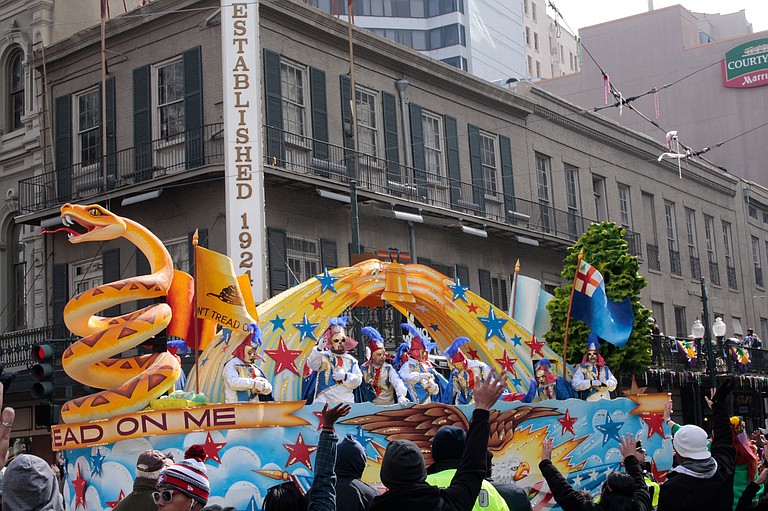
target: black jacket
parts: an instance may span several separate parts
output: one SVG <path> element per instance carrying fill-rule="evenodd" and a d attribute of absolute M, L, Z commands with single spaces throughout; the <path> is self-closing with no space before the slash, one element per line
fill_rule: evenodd
<path fill-rule="evenodd" d="M 337 456 L 335 466 L 335 472 L 337 476 L 336 491 L 336 511 L 367 511 L 373 500 L 379 493 L 372 487 L 361 480 L 366 464 L 366 456 L 365 449 L 350 434 L 337 445 Z"/>
<path fill-rule="evenodd" d="M 732 511 L 734 499 L 733 485 L 735 466 L 735 450 L 732 443 L 731 427 L 725 397 L 728 395 L 718 396 L 722 390 L 718 389 L 713 406 L 713 417 L 714 439 L 711 445 L 711 454 L 717 464 L 717 471 L 710 478 L 698 478 L 687 474 L 670 471 L 665 482 L 661 484 L 657 511 Z M 683 462 L 682 467 L 687 464 Z"/>
<path fill-rule="evenodd" d="M 768 511 L 768 499 L 764 496 L 752 505 L 754 499 L 761 486 L 753 481 L 754 482 L 749 482 L 742 494 L 734 511 Z"/>
<path fill-rule="evenodd" d="M 600 505 L 588 499 L 580 493 L 575 491 L 550 460 L 542 460 L 539 464 L 539 468 L 548 485 L 555 500 L 564 511 L 584 511 L 601 510 Z M 650 495 L 643 478 L 642 468 L 637 458 L 631 455 L 624 459 L 624 464 L 627 472 L 635 482 L 635 498 L 638 503 L 638 509 L 642 511 L 650 511 L 652 507 Z"/>
<path fill-rule="evenodd" d="M 416 445 L 409 442 L 395 441 L 388 446 L 381 469 L 381 480 L 390 491 L 375 498 L 371 506 L 370 511 L 471 511 L 479 492 L 486 472 L 486 450 L 490 431 L 489 422 L 489 412 L 485 410 L 475 410 L 467 433 L 465 447 L 459 466 L 450 486 L 443 490 L 425 483 L 426 471 L 421 453 Z"/>

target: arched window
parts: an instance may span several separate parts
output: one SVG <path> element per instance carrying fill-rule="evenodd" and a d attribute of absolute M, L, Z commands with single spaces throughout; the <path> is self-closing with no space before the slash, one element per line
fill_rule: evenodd
<path fill-rule="evenodd" d="M 24 112 L 24 84 L 23 61 L 23 53 L 18 51 L 13 54 L 9 60 L 9 66 L 8 70 L 9 74 L 9 86 L 8 107 L 9 117 L 8 121 L 9 127 L 9 131 L 13 131 L 22 128 L 22 123 L 21 119 Z"/>

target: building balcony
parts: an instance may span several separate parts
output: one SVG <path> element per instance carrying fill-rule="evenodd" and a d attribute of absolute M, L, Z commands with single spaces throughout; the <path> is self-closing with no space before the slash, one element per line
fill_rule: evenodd
<path fill-rule="evenodd" d="M 173 174 L 180 174 L 185 171 L 224 162 L 223 124 L 219 123 L 182 133 L 170 139 L 160 139 L 141 146 L 133 147 L 109 154 L 103 159 L 88 163 L 81 163 L 59 168 L 49 167 L 44 172 L 19 182 L 20 213 L 27 214 L 58 207 L 67 202 L 81 202 L 107 193 L 111 193 Z"/>
<path fill-rule="evenodd" d="M 359 191 L 430 208 L 456 221 L 451 212 L 475 217 L 481 223 L 492 222 L 511 227 L 518 231 L 551 235 L 558 244 L 576 241 L 594 221 L 580 215 L 573 210 L 558 209 L 546 203 L 526 199 L 502 191 L 503 176 L 492 182 L 483 180 L 468 182 L 449 177 L 445 168 L 442 173 L 426 171 L 333 144 L 265 126 L 263 144 L 264 160 L 269 174 L 285 177 L 292 175 L 301 181 L 311 176 L 311 182 L 347 186 L 354 175 Z M 107 156 L 105 163 L 79 164 L 47 171 L 19 182 L 21 214 L 30 214 L 58 207 L 67 202 L 83 202 L 99 196 L 124 190 L 162 178 L 184 177 L 187 171 L 224 163 L 223 124 L 214 124 L 179 135 L 172 140 L 156 140 L 143 146 L 128 148 Z M 641 240 L 639 233 L 627 231 L 625 238 L 633 255 L 640 255 Z"/>
<path fill-rule="evenodd" d="M 700 260 L 697 256 L 690 255 L 689 258 L 690 268 L 691 274 L 691 278 L 695 280 L 699 280 L 701 276 Z"/>
<path fill-rule="evenodd" d="M 675 338 L 670 336 L 656 335 L 650 337 L 652 353 L 650 368 L 679 372 L 695 372 L 708 374 L 708 354 L 705 348 L 702 354 L 703 340 L 695 340 L 698 355 L 695 364 L 689 363 L 686 356 L 678 347 Z M 738 372 L 727 348 L 735 344 L 726 340 L 712 341 L 715 349 L 715 373 L 735 375 L 743 374 L 764 376 L 768 375 L 768 350 L 762 349 L 745 348 L 750 354 L 750 364 L 745 374 Z"/>
<path fill-rule="evenodd" d="M 647 243 L 646 246 L 646 252 L 648 263 L 648 268 L 652 270 L 660 271 L 661 267 L 659 253 L 659 249 L 658 245 Z"/>
<path fill-rule="evenodd" d="M 682 267 L 681 262 L 680 255 L 679 251 L 673 250 L 669 250 L 670 272 L 675 275 L 682 276 Z"/>
<path fill-rule="evenodd" d="M 717 262 L 709 261 L 709 270 L 711 283 L 715 285 L 720 286 L 720 279 L 719 266 Z"/>

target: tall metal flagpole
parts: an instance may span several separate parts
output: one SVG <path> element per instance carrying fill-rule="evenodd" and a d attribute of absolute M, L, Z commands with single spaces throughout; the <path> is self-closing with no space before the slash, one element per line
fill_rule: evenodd
<path fill-rule="evenodd" d="M 515 265 L 515 269 L 513 285 L 512 290 L 511 311 L 511 317 L 514 321 L 515 317 L 516 298 L 518 279 L 520 268 L 520 262 L 518 257 Z"/>
<path fill-rule="evenodd" d="M 195 356 L 194 360 L 195 364 L 195 394 L 199 393 L 199 343 L 199 325 L 197 315 L 198 308 L 197 303 L 197 298 L 196 285 L 195 283 L 193 306 L 194 304 L 193 322 L 194 320 L 194 350 Z M 196 229 L 192 238 L 193 252 L 194 279 L 199 278 L 197 248 L 199 241 L 199 234 L 198 229 Z"/>
<path fill-rule="evenodd" d="M 564 336 L 563 351 L 563 377 L 566 378 L 567 368 L 567 352 L 568 334 L 573 300 L 577 278 L 581 262 L 583 258 L 583 249 L 579 251 L 576 268 L 569 300 Z"/>

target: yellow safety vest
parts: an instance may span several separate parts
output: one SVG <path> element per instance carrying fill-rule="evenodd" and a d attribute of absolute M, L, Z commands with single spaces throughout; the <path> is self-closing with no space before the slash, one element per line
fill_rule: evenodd
<path fill-rule="evenodd" d="M 473 507 L 473 511 L 510 511 L 506 502 L 490 482 L 483 480 L 480 492 Z M 441 488 L 447 488 L 450 484 L 456 472 L 456 469 L 447 469 L 427 476 L 427 482 L 432 485 Z"/>
<path fill-rule="evenodd" d="M 648 487 L 649 491 L 652 495 L 652 504 L 654 508 L 657 507 L 659 498 L 660 488 L 659 484 L 648 477 L 644 477 L 644 481 Z"/>

